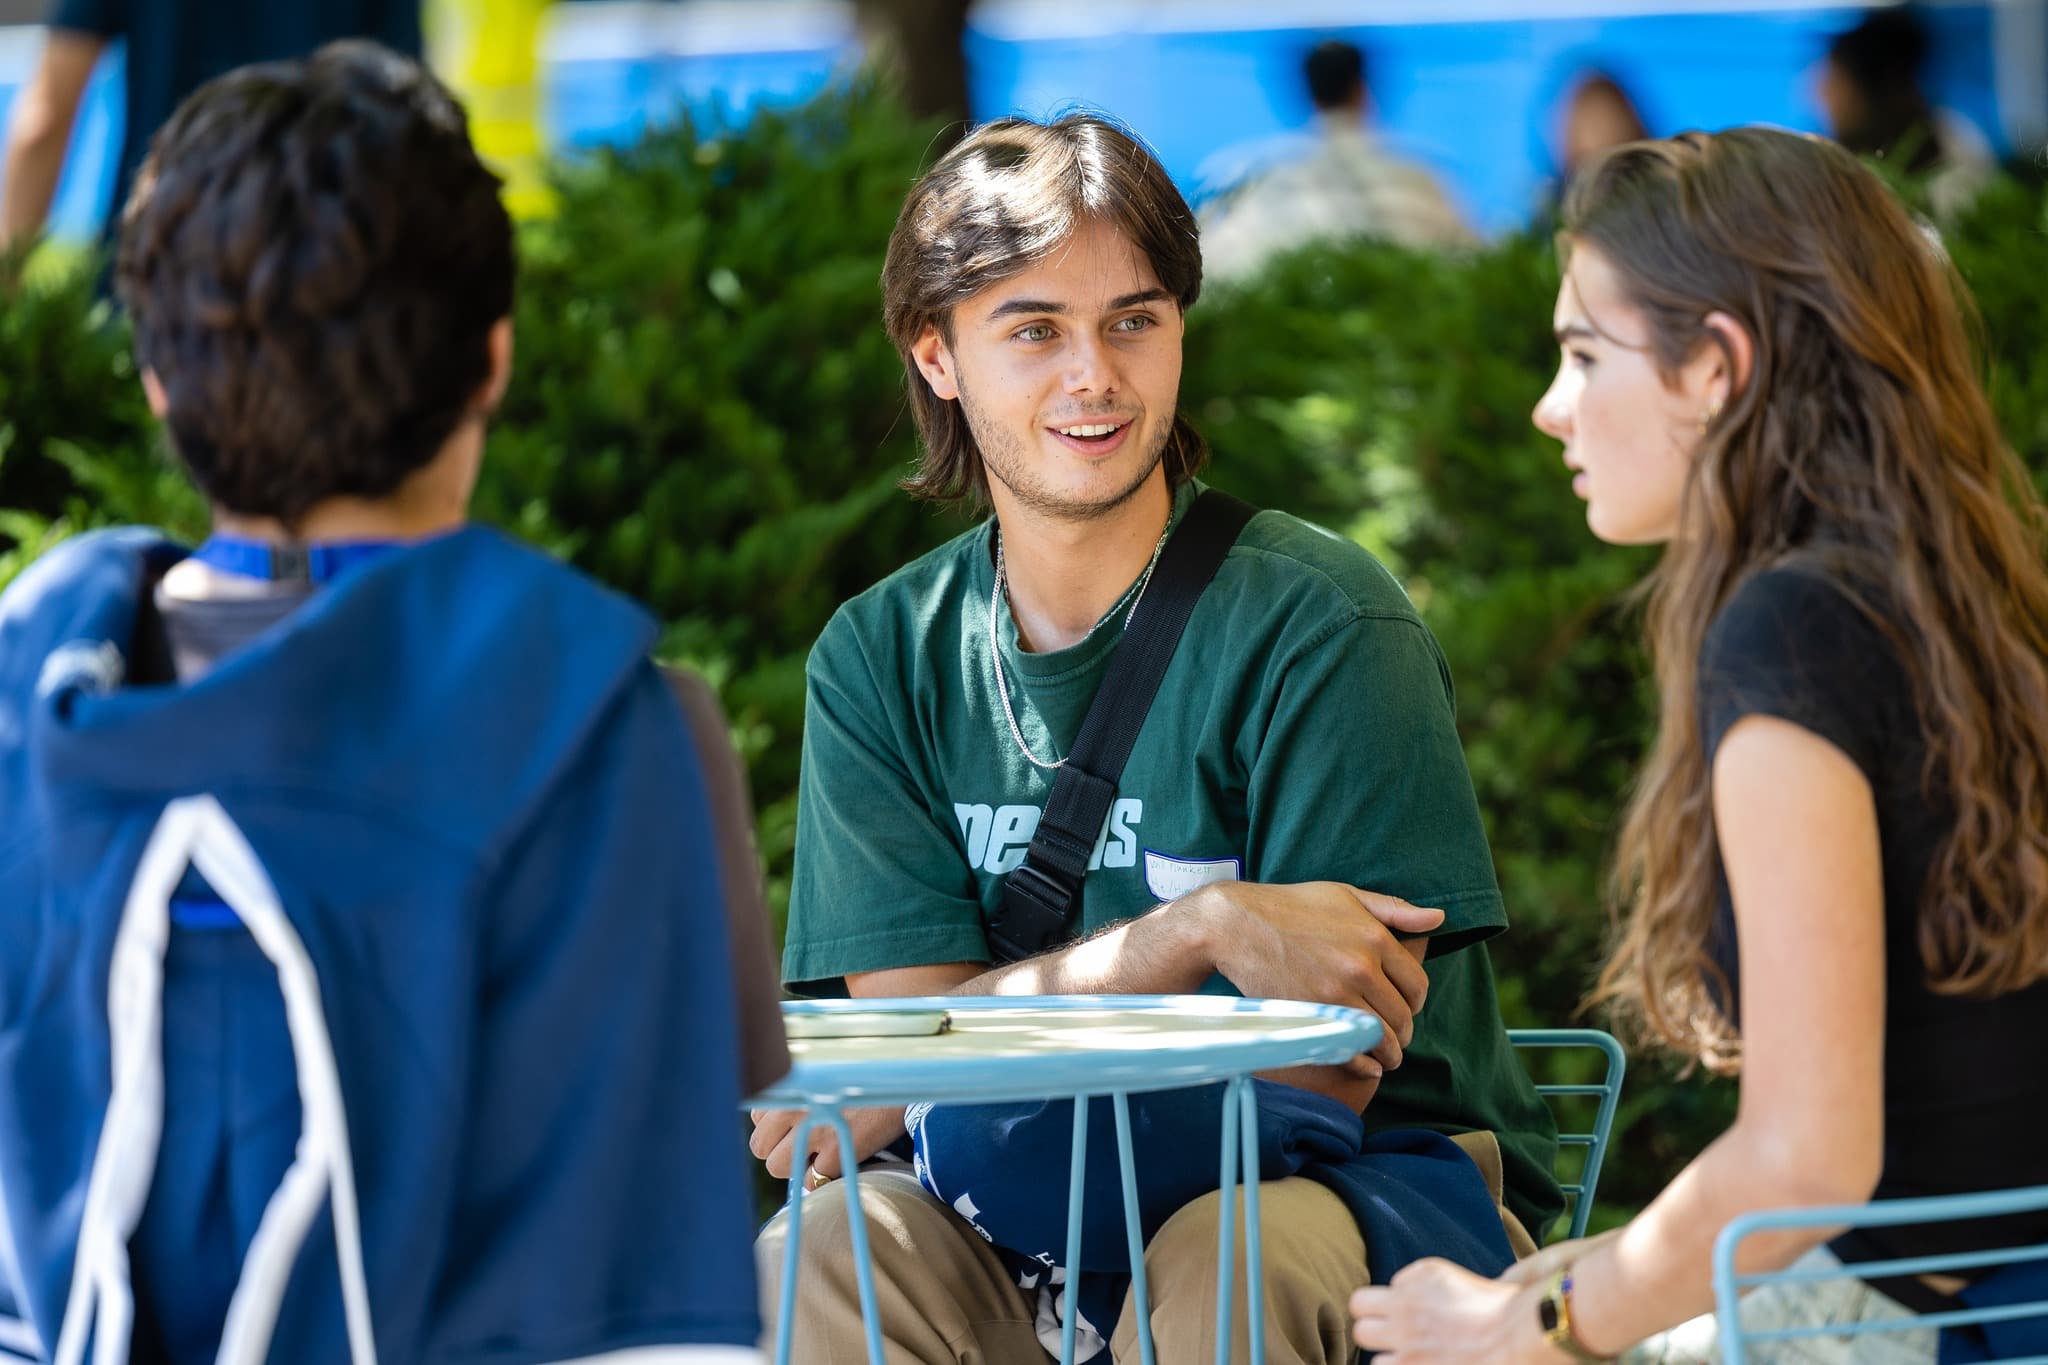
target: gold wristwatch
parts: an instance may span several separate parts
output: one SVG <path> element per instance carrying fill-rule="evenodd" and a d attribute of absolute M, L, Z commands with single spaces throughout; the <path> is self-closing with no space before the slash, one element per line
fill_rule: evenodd
<path fill-rule="evenodd" d="M 1572 1271 L 1568 1268 L 1555 1274 L 1546 1285 L 1538 1306 L 1539 1324 L 1547 1342 L 1579 1362 L 1607 1362 L 1613 1358 L 1593 1353 L 1581 1343 L 1573 1330 L 1570 1297 L 1572 1286 Z"/>

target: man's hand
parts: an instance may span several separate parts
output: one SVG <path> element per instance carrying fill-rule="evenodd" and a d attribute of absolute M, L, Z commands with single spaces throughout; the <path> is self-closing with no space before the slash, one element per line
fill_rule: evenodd
<path fill-rule="evenodd" d="M 749 1112 L 756 1128 L 749 1143 L 752 1154 L 764 1161 L 771 1176 L 786 1180 L 792 1167 L 794 1133 L 805 1112 L 800 1110 L 754 1110 Z M 865 1160 L 906 1133 L 903 1107 L 849 1109 L 844 1114 L 854 1136 L 857 1162 Z M 821 1121 L 812 1127 L 807 1143 L 814 1180 L 819 1182 L 842 1175 L 844 1170 L 836 1134 L 829 1124 Z"/>
<path fill-rule="evenodd" d="M 1345 1063 L 1330 1065 L 1306 1065 L 1256 1073 L 1258 1079 L 1288 1085 L 1334 1099 L 1353 1112 L 1363 1113 L 1377 1092 L 1384 1072 L 1381 1062 L 1370 1053 L 1362 1053 Z"/>
<path fill-rule="evenodd" d="M 1300 999 L 1367 1010 L 1382 1020 L 1386 1032 L 1370 1054 L 1386 1071 L 1398 1067 L 1429 985 L 1420 960 L 1426 943 L 1403 944 L 1395 933 L 1424 934 L 1442 925 L 1443 911 L 1416 907 L 1397 898 L 1338 883 L 1269 884 L 1224 881 L 1202 888 L 1179 903 L 1203 920 L 1215 967 L 1246 996 Z"/>

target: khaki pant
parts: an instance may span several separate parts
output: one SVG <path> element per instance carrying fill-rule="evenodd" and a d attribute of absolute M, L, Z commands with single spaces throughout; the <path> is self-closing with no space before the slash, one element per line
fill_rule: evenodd
<path fill-rule="evenodd" d="M 1037 1293 L 1020 1289 L 994 1252 L 965 1221 L 922 1188 L 906 1170 L 882 1168 L 860 1174 L 885 1359 L 892 1365 L 1046 1365 L 1037 1330 Z M 1351 1365 L 1349 1294 L 1368 1280 L 1365 1249 L 1357 1225 L 1337 1195 L 1311 1180 L 1296 1178 L 1261 1184 L 1262 1255 L 1264 1268 L 1265 1365 Z M 805 1198 L 792 1357 L 800 1365 L 865 1365 L 866 1355 L 844 1182 L 837 1180 Z M 1144 1253 L 1157 1360 L 1174 1365 L 1214 1360 L 1220 1195 L 1211 1193 L 1180 1210 L 1155 1235 Z M 786 1211 L 770 1222 L 757 1241 L 765 1320 L 773 1330 L 787 1229 Z M 1245 1258 L 1240 1236 L 1235 1277 L 1232 1360 L 1249 1362 Z M 1499 1148 L 1490 1133 L 1459 1138 L 1500 1198 Z M 1136 1315 L 1129 1295 L 1110 1342 L 1117 1365 L 1138 1362 Z M 1534 1248 L 1521 1226 L 1503 1210 L 1502 1219 L 1518 1256 Z M 1242 1193 L 1236 1193 L 1238 1227 L 1242 1229 Z"/>

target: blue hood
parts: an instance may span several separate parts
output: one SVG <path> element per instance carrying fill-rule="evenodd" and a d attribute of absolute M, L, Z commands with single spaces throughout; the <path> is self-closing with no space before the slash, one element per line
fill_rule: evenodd
<path fill-rule="evenodd" d="M 577 752 L 602 705 L 643 664 L 656 636 L 654 622 L 635 604 L 484 528 L 469 528 L 379 560 L 323 590 L 279 626 L 193 684 L 107 689 L 133 632 L 142 582 L 185 554 L 155 531 L 132 529 L 90 534 L 61 545 L 25 571 L 0 602 L 0 811 L 44 811 L 54 790 L 67 799 L 164 797 L 249 783 L 343 791 L 396 812 L 432 812 L 440 838 L 480 851 L 521 816 Z"/>

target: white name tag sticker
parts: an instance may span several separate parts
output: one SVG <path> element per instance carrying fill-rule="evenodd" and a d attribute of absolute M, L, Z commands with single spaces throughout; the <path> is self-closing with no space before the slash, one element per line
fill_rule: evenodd
<path fill-rule="evenodd" d="M 1172 901 L 1208 884 L 1242 879 L 1243 867 L 1241 858 L 1202 859 L 1178 859 L 1146 849 L 1144 856 L 1146 880 L 1150 892 L 1161 902 Z"/>

